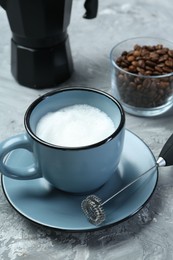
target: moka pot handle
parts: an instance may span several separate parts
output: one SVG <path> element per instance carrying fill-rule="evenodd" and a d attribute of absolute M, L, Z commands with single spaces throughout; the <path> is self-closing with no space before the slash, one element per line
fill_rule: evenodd
<path fill-rule="evenodd" d="M 96 17 L 97 16 L 98 6 L 98 0 L 85 0 L 84 6 L 86 10 L 86 12 L 83 17 L 87 19 L 91 19 Z"/>

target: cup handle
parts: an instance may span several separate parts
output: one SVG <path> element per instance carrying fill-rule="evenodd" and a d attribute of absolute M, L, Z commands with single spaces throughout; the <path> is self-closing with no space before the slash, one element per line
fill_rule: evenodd
<path fill-rule="evenodd" d="M 24 180 L 40 178 L 41 176 L 41 172 L 38 167 L 36 162 L 34 162 L 34 159 L 32 164 L 28 166 L 20 168 L 13 167 L 10 165 L 9 167 L 6 163 L 6 156 L 11 152 L 17 149 L 24 149 L 32 153 L 32 148 L 31 143 L 28 138 L 26 134 L 20 134 L 6 140 L 1 143 L 0 144 L 0 172 L 4 175 L 11 178 L 20 180 Z"/>

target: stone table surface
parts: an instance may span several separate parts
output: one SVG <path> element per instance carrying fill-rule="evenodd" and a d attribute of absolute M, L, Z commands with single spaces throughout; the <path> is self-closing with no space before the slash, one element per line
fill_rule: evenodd
<path fill-rule="evenodd" d="M 159 180 L 155 191 L 151 199 L 139 212 L 129 219 L 117 225 L 90 232 L 66 232 L 36 225 L 18 214 L 8 203 L 0 186 L 0 259 L 5 260 L 31 259 L 44 260 L 54 259 L 63 260 L 115 260 L 124 260 L 128 259 L 137 260 L 173 260 L 173 167 L 159 168 Z M 74 0 L 70 25 L 68 29 L 75 69 L 71 78 L 60 86 L 77 85 L 81 84 L 86 86 L 93 87 L 110 92 L 111 88 L 109 54 L 113 45 L 127 38 L 142 36 L 156 36 L 173 41 L 173 22 L 172 18 L 173 4 L 171 0 L 124 0 L 120 1 L 114 0 L 100 1 L 99 9 L 97 18 L 92 20 L 86 20 L 82 18 L 84 12 L 83 1 Z M 10 43 L 11 33 L 5 11 L 0 7 L 0 141 L 24 131 L 23 116 L 29 104 L 42 94 L 48 91 L 48 89 L 40 90 L 29 89 L 18 84 L 11 75 L 10 68 Z M 132 131 L 145 141 L 157 158 L 161 148 L 166 140 L 173 131 L 173 116 L 171 112 L 161 117 L 149 118 L 136 117 L 132 115 L 126 114 L 126 128 Z"/>

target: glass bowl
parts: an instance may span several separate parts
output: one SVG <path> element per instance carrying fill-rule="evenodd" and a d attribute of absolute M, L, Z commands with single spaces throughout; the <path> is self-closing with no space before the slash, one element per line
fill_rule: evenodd
<path fill-rule="evenodd" d="M 173 43 L 163 39 L 147 37 L 136 38 L 132 38 L 118 43 L 111 51 L 110 56 L 112 71 L 112 79 L 111 77 L 112 85 L 112 95 L 116 97 L 121 103 L 126 112 L 138 116 L 145 116 L 145 117 L 161 115 L 170 109 L 173 105 Z"/>

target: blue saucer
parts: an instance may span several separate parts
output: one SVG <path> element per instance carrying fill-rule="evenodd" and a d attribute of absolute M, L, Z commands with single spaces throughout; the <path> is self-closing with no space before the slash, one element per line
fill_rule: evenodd
<path fill-rule="evenodd" d="M 14 209 L 28 219 L 38 224 L 57 229 L 72 231 L 81 231 L 94 230 L 118 223 L 132 216 L 140 210 L 150 198 L 156 186 L 158 178 L 158 170 L 156 168 L 139 180 L 134 184 L 104 206 L 106 214 L 106 221 L 99 226 L 95 226 L 89 223 L 82 211 L 80 206 L 82 201 L 87 195 L 78 195 L 66 193 L 53 188 L 48 182 L 43 179 L 29 180 L 17 180 L 11 179 L 2 175 L 2 185 L 5 196 Z M 121 161 L 118 168 L 118 172 L 103 186 L 95 192 L 96 195 L 105 200 L 114 193 L 138 176 L 151 167 L 156 163 L 155 159 L 151 151 L 143 141 L 131 132 L 126 129 L 125 136 L 125 140 L 122 157 Z M 31 163 L 33 159 L 30 153 L 24 150 L 17 150 L 8 155 L 7 163 L 10 167 L 10 163 L 15 163 L 17 168 Z M 119 185 L 116 185 L 116 178 L 120 179 Z"/>

